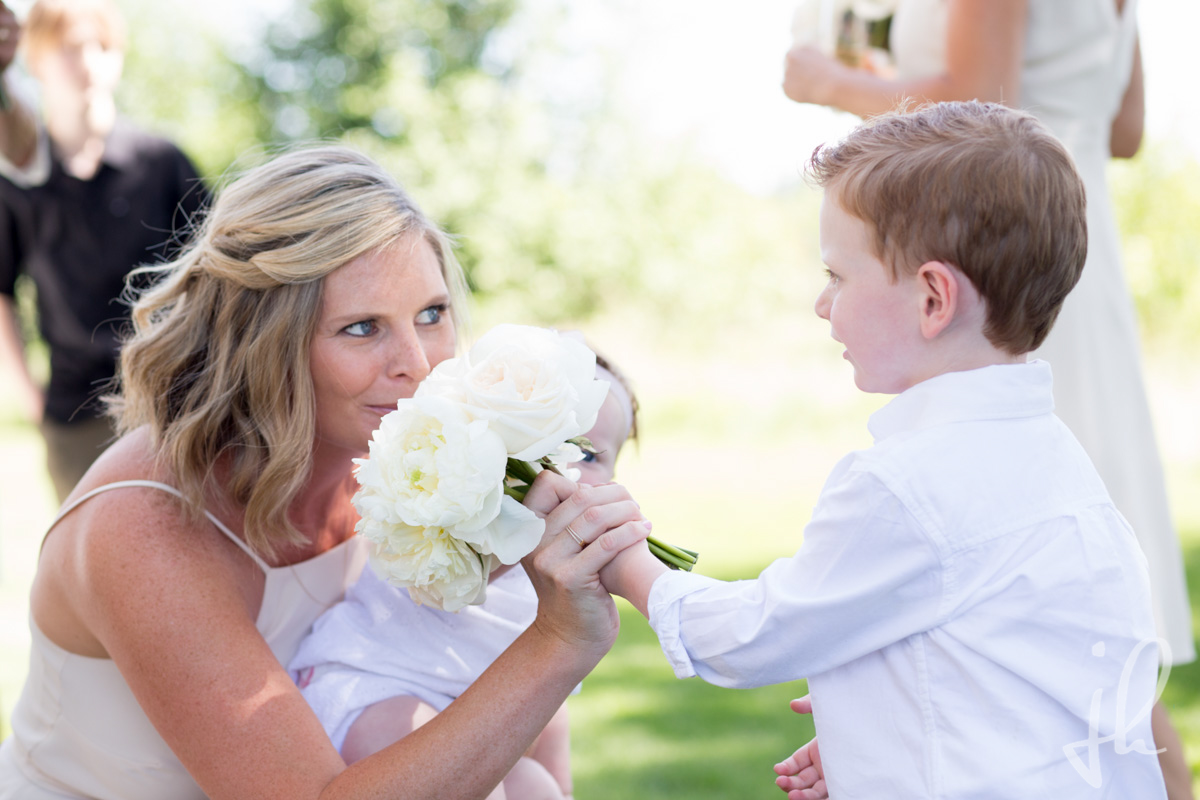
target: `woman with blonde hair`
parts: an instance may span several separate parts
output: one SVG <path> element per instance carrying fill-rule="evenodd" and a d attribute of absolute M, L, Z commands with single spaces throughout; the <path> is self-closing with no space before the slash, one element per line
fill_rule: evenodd
<path fill-rule="evenodd" d="M 580 487 L 549 473 L 536 483 L 526 503 L 546 517 L 547 536 L 525 563 L 540 597 L 537 620 L 451 708 L 404 740 L 347 768 L 284 668 L 315 617 L 339 600 L 365 559 L 354 532 L 352 459 L 363 456 L 381 417 L 412 392 L 433 366 L 454 353 L 464 303 L 463 278 L 444 235 L 374 161 L 341 146 L 292 150 L 245 174 L 223 191 L 182 256 L 166 266 L 146 268 L 160 278 L 133 307 L 134 332 L 122 351 L 119 389 L 108 401 L 122 436 L 78 483 L 44 541 L 31 596 L 32 651 L 29 678 L 12 717 L 13 734 L 0 749 L 0 798 L 185 798 L 482 797 L 496 786 L 615 638 L 617 614 L 596 573 L 615 553 L 646 536 L 636 506 L 620 486 Z M 559 535 L 568 522 L 592 547 Z"/>

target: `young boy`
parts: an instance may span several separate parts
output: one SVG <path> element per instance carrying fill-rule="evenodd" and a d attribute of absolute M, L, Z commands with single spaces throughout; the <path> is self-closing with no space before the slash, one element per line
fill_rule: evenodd
<path fill-rule="evenodd" d="M 524 569 L 518 565 L 492 576 L 485 603 L 450 613 L 414 603 L 406 591 L 389 585 L 368 568 L 348 591 L 345 599 L 322 614 L 288 667 L 345 761 L 353 763 L 394 743 L 441 712 L 491 664 L 534 620 L 538 600 Z M 571 797 L 572 787 L 569 759 L 569 725 L 565 705 L 553 718 L 526 757 L 522 758 L 488 800 L 560 800 Z M 613 480 L 617 457 L 626 441 L 637 437 L 637 400 L 623 374 L 597 354 L 597 376 L 611 385 L 593 428 L 586 435 L 598 451 L 572 466 L 580 471 L 579 483 L 600 484 Z"/>
<path fill-rule="evenodd" d="M 836 798 L 1118 797 L 1147 799 L 1165 796 L 1149 724 L 1158 660 L 1144 559 L 1132 534 L 1076 440 L 1053 413 L 1050 365 L 1025 358 L 1045 337 L 1082 268 L 1086 246 L 1084 190 L 1066 150 L 1029 115 L 992 104 L 952 103 L 877 118 L 814 154 L 809 172 L 826 192 L 821 213 L 821 251 L 830 279 L 815 303 L 864 391 L 899 395 L 868 422 L 876 444 L 839 461 L 821 493 L 799 552 L 768 567 L 757 579 L 730 583 L 666 569 L 640 547 L 625 552 L 600 575 L 605 585 L 647 615 L 676 674 L 730 687 L 752 687 L 807 677 L 829 796 Z"/>

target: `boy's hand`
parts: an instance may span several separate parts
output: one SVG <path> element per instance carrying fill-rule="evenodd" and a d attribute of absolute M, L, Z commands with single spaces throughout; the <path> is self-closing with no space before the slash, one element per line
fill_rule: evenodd
<path fill-rule="evenodd" d="M 829 796 L 824 776 L 817 738 L 815 737 L 774 768 L 778 776 L 775 782 L 779 788 L 787 793 L 788 800 L 827 800 Z M 812 707 L 809 695 L 791 701 L 790 707 L 797 713 L 811 713 Z"/>
<path fill-rule="evenodd" d="M 651 553 L 643 541 L 622 551 L 601 569 L 599 576 L 601 583 L 611 593 L 625 598 L 641 613 L 648 618 L 648 596 L 654 581 L 670 569 Z"/>

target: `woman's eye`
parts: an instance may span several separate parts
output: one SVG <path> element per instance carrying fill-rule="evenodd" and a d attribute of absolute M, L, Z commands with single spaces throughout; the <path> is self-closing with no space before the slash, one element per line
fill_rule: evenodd
<path fill-rule="evenodd" d="M 583 457 L 578 463 L 589 463 L 595 461 L 597 457 L 597 454 L 589 452 L 584 452 Z"/>
<path fill-rule="evenodd" d="M 370 320 L 364 320 L 347 325 L 342 331 L 354 337 L 363 337 L 368 336 L 375 331 L 375 323 Z"/>
<path fill-rule="evenodd" d="M 442 316 L 447 311 L 447 305 L 440 304 L 423 309 L 418 315 L 416 320 L 418 324 L 429 325 L 436 324 L 440 321 Z"/>

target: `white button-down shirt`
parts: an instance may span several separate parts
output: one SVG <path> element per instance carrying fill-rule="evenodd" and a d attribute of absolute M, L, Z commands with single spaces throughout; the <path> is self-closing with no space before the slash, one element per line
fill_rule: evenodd
<path fill-rule="evenodd" d="M 874 446 L 841 459 L 824 487 L 798 554 L 770 565 L 756 580 L 725 582 L 678 571 L 658 578 L 650 593 L 649 618 L 678 677 L 697 675 L 715 685 L 746 688 L 808 677 L 826 776 L 832 800 L 934 798 L 1115 798 L 1150 800 L 1166 796 L 1149 726 L 1158 659 L 1145 562 L 1131 530 L 1113 505 L 1084 451 L 1053 412 L 1050 366 L 1036 362 L 944 374 L 911 388 L 870 417 Z M 780 758 L 800 743 L 781 743 Z"/>

